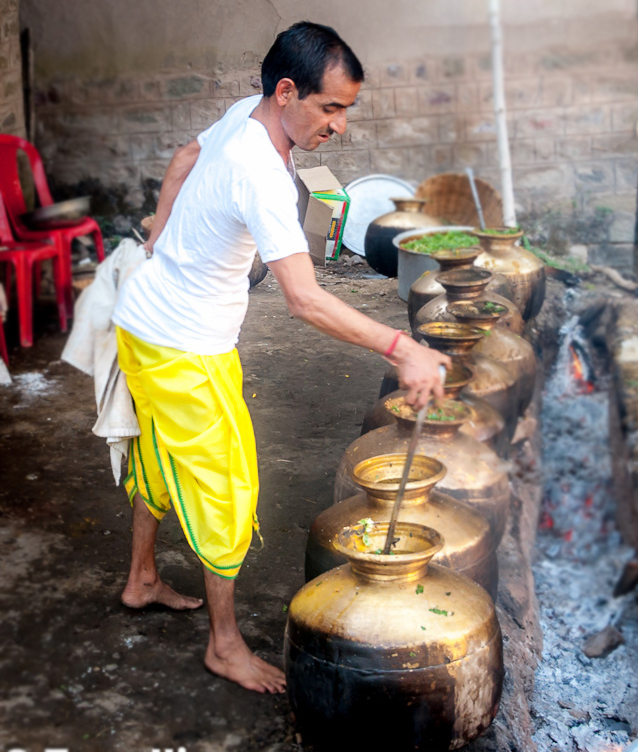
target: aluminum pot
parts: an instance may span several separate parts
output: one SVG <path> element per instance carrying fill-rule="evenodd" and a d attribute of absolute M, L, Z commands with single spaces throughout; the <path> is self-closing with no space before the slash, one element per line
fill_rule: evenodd
<path fill-rule="evenodd" d="M 428 527 L 399 521 L 396 529 L 397 541 L 393 556 L 374 553 L 383 547 L 389 526 L 385 523 L 345 528 L 337 536 L 335 545 L 349 563 L 332 570 L 309 582 L 295 595 L 289 607 L 285 638 L 285 666 L 289 698 L 303 741 L 320 751 L 341 752 L 364 749 L 368 752 L 437 752 L 460 748 L 483 732 L 490 724 L 498 710 L 504 676 L 502 638 L 493 603 L 486 591 L 468 578 L 430 561 L 444 545 L 440 535 Z"/>
<path fill-rule="evenodd" d="M 479 584 L 496 600 L 498 585 L 498 566 L 495 543 L 486 520 L 470 506 L 436 490 L 435 486 L 446 474 L 446 467 L 434 458 L 418 455 L 413 458 L 401 510 L 401 520 L 425 526 L 435 525 L 443 537 L 444 545 L 434 558 L 434 562 L 465 575 Z M 366 518 L 378 522 L 389 522 L 405 463 L 405 455 L 385 455 L 364 460 L 353 469 L 354 480 L 364 491 L 331 507 L 320 514 L 312 523 L 306 550 L 305 571 L 307 581 L 329 570 L 346 563 L 347 559 L 333 545 L 335 537 L 345 527 Z"/>
<path fill-rule="evenodd" d="M 439 267 L 437 261 L 427 254 L 409 250 L 404 247 L 406 243 L 428 234 L 443 233 L 458 231 L 465 232 L 473 228 L 462 226 L 446 226 L 440 225 L 433 227 L 424 227 L 403 232 L 395 236 L 392 241 L 398 251 L 398 294 L 403 301 L 407 302 L 411 285 L 426 271 L 435 270 Z"/>
<path fill-rule="evenodd" d="M 510 289 L 506 296 L 515 303 L 525 321 L 535 317 L 540 311 L 544 302 L 546 280 L 544 263 L 534 254 L 514 244 L 524 236 L 522 231 L 513 233 L 506 228 L 496 228 L 488 233 L 474 228 L 472 233 L 479 241 L 483 252 L 476 261 L 475 265 L 503 275 L 506 279 Z M 503 232 L 498 235 L 498 229 Z"/>

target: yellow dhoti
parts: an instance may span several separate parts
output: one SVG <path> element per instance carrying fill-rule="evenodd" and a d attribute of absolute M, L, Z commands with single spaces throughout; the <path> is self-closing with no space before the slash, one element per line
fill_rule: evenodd
<path fill-rule="evenodd" d="M 207 569 L 223 577 L 236 578 L 250 544 L 253 530 L 259 531 L 256 513 L 258 490 L 257 460 L 252 422 L 242 394 L 242 370 L 237 349 L 221 355 L 204 356 L 146 343 L 123 329 L 117 328 L 118 359 L 134 401 L 142 436 L 131 441 L 129 473 L 124 483 L 130 499 L 138 492 L 153 515 L 160 521 L 173 504 L 189 544 Z"/>

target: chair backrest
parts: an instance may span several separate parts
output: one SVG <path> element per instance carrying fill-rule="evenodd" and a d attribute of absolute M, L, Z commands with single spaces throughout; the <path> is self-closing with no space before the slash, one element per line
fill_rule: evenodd
<path fill-rule="evenodd" d="M 2 195 L 0 192 L 0 245 L 4 243 L 10 243 L 15 242 L 11 229 L 8 217 L 6 211 Z"/>
<path fill-rule="evenodd" d="M 29 142 L 19 137 L 7 134 L 0 134 L 0 190 L 3 195 L 6 209 L 13 223 L 17 223 L 17 218 L 27 210 L 19 176 L 18 163 L 18 152 L 23 151 L 29 160 L 38 198 L 41 206 L 46 206 L 53 203 L 41 158 L 36 148 Z"/>

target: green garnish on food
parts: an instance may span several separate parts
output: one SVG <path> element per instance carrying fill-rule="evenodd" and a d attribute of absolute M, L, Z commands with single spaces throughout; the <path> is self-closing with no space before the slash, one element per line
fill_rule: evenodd
<path fill-rule="evenodd" d="M 401 412 L 399 407 L 397 405 L 394 405 L 390 407 L 393 412 L 399 413 Z"/>
<path fill-rule="evenodd" d="M 492 301 L 486 301 L 482 307 L 484 312 L 501 312 L 507 309 L 503 305 L 495 303 Z"/>
<path fill-rule="evenodd" d="M 458 231 L 451 231 L 444 233 L 436 233 L 425 235 L 405 243 L 403 247 L 408 250 L 426 254 L 430 254 L 444 250 L 453 250 L 459 248 L 467 248 L 476 245 L 476 239 L 472 236 L 466 233 Z"/>
<path fill-rule="evenodd" d="M 424 588 L 422 584 L 418 584 L 415 591 L 417 595 L 421 594 L 424 592 Z"/>
<path fill-rule="evenodd" d="M 417 656 L 416 652 L 412 651 L 409 654 L 410 657 L 415 657 Z"/>
<path fill-rule="evenodd" d="M 436 608 L 430 608 L 429 611 L 438 615 L 449 616 L 453 615 L 453 612 L 448 612 L 448 611 Z"/>

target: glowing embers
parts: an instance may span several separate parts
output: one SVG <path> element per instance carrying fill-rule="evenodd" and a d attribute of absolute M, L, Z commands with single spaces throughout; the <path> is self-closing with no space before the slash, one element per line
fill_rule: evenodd
<path fill-rule="evenodd" d="M 571 357 L 570 370 L 571 375 L 575 383 L 575 391 L 579 394 L 591 394 L 594 390 L 594 384 L 592 380 L 592 370 L 588 363 L 584 352 L 577 342 L 573 342 L 569 347 L 569 352 Z"/>

